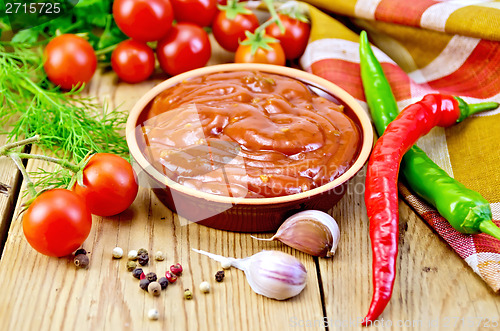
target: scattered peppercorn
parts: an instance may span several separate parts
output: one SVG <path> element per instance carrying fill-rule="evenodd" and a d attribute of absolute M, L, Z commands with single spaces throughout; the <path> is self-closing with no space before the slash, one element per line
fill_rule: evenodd
<path fill-rule="evenodd" d="M 222 282 L 225 276 L 225 273 L 222 269 L 221 271 L 217 271 L 215 275 L 215 280 L 218 282 Z"/>
<path fill-rule="evenodd" d="M 77 250 L 76 251 L 74 254 L 76 256 L 80 254 L 87 255 L 87 251 L 83 248 L 81 248 Z"/>
<path fill-rule="evenodd" d="M 135 269 L 136 269 L 137 265 L 138 264 L 134 261 L 128 261 L 127 264 L 127 270 L 131 272 L 132 271 Z"/>
<path fill-rule="evenodd" d="M 89 259 L 87 255 L 83 254 L 79 254 L 75 256 L 74 261 L 75 266 L 79 268 L 87 268 L 89 264 Z"/>
<path fill-rule="evenodd" d="M 192 292 L 188 289 L 187 288 L 184 292 L 184 298 L 187 300 L 191 300 L 193 297 Z"/>
<path fill-rule="evenodd" d="M 133 261 L 137 260 L 138 256 L 138 252 L 135 250 L 130 250 L 128 253 L 128 259 Z"/>
<path fill-rule="evenodd" d="M 137 255 L 140 256 L 141 254 L 145 254 L 148 255 L 148 251 L 146 249 L 142 248 L 137 251 Z"/>
<path fill-rule="evenodd" d="M 161 286 L 158 282 L 154 281 L 152 283 L 151 281 L 149 285 L 148 286 L 148 292 L 154 296 L 159 296 L 161 292 Z"/>
<path fill-rule="evenodd" d="M 151 320 L 158 320 L 159 318 L 159 314 L 158 310 L 154 309 L 150 309 L 148 312 L 148 318 Z"/>
<path fill-rule="evenodd" d="M 155 260 L 160 261 L 161 261 L 165 260 L 165 257 L 163 252 L 159 251 L 158 250 L 155 254 Z"/>
<path fill-rule="evenodd" d="M 112 254 L 113 258 L 117 259 L 121 259 L 123 256 L 123 249 L 119 247 L 115 247 L 112 252 Z"/>
<path fill-rule="evenodd" d="M 231 261 L 228 259 L 226 259 L 221 262 L 221 266 L 223 269 L 227 269 L 231 268 L 232 264 L 231 266 Z"/>
<path fill-rule="evenodd" d="M 139 279 L 141 279 L 141 275 L 144 274 L 143 269 L 139 268 L 137 268 L 132 271 L 132 273 L 133 277 Z"/>
<path fill-rule="evenodd" d="M 146 278 L 151 282 L 155 282 L 157 279 L 157 275 L 153 272 L 148 272 L 150 273 L 146 274 Z"/>
<path fill-rule="evenodd" d="M 140 288 L 144 290 L 144 291 L 148 291 L 148 287 L 150 283 L 150 281 L 145 278 L 143 279 L 141 279 L 139 284 Z"/>
<path fill-rule="evenodd" d="M 169 283 L 166 277 L 160 277 L 162 278 L 158 279 L 158 282 L 161 286 L 162 290 L 167 288 L 167 287 Z"/>
<path fill-rule="evenodd" d="M 140 275 L 140 278 L 139 279 L 141 280 L 146 278 L 146 276 L 144 272 Z"/>
<path fill-rule="evenodd" d="M 138 261 L 141 266 L 143 266 L 147 265 L 149 261 L 149 258 L 148 254 L 142 254 L 138 256 Z"/>
<path fill-rule="evenodd" d="M 178 276 L 183 272 L 183 269 L 180 263 L 173 264 L 175 265 L 170 266 L 170 271 L 174 274 Z"/>
<path fill-rule="evenodd" d="M 173 274 L 169 271 L 168 270 L 165 274 L 165 276 L 170 283 L 175 283 L 177 279 L 177 276 Z"/>
<path fill-rule="evenodd" d="M 210 284 L 207 282 L 205 281 L 201 283 L 199 287 L 201 292 L 206 293 L 210 292 Z"/>

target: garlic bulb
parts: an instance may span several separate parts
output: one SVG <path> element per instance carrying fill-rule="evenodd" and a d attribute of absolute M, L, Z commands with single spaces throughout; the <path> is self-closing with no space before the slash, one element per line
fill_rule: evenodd
<path fill-rule="evenodd" d="M 314 256 L 326 257 L 330 257 L 334 255 L 340 238 L 340 233 L 339 228 L 335 220 L 329 215 L 321 211 L 315 210 L 306 210 L 293 215 L 287 219 L 279 228 L 274 236 L 268 239 L 257 238 L 252 236 L 255 239 L 267 241 L 278 240 L 291 247 Z"/>
<path fill-rule="evenodd" d="M 304 266 L 299 260 L 292 256 L 283 252 L 277 251 L 262 251 L 249 257 L 241 259 L 229 258 L 199 250 L 193 249 L 194 251 L 207 256 L 221 263 L 230 263 L 232 266 L 244 271 L 248 282 L 253 291 L 261 295 L 278 300 L 284 300 L 297 295 L 303 290 L 306 284 L 307 272 Z"/>

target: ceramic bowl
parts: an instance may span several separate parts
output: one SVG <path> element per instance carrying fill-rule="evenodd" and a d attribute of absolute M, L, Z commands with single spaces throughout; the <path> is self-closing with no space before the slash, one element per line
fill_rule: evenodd
<path fill-rule="evenodd" d="M 217 229 L 242 232 L 260 232 L 275 231 L 288 216 L 305 209 L 329 210 L 340 200 L 347 190 L 348 181 L 360 170 L 367 161 L 373 144 L 373 129 L 367 113 L 353 97 L 336 85 L 324 79 L 304 71 L 281 66 L 258 64 L 224 64 L 200 68 L 173 77 L 159 84 L 144 95 L 135 105 L 131 111 L 127 123 L 127 141 L 136 171 L 138 175 L 140 185 L 151 187 L 160 200 L 169 208 L 188 220 Z M 219 196 L 188 188 L 170 179 L 151 165 L 144 154 L 145 145 L 140 126 L 142 121 L 141 116 L 152 99 L 165 90 L 190 78 L 212 73 L 230 71 L 249 71 L 266 72 L 290 77 L 301 81 L 309 86 L 316 93 L 344 105 L 345 112 L 359 127 L 362 137 L 359 153 L 353 165 L 343 174 L 331 182 L 317 188 L 304 192 L 286 196 L 267 198 L 239 198 Z"/>

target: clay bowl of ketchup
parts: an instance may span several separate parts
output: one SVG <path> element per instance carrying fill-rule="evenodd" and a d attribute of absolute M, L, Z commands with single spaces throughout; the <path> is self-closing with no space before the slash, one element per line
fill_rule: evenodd
<path fill-rule="evenodd" d="M 300 70 L 279 66 L 259 64 L 222 64 L 193 70 L 173 77 L 159 84 L 144 95 L 131 110 L 127 123 L 126 137 L 140 186 L 151 188 L 162 202 L 170 209 L 187 220 L 218 229 L 241 232 L 274 232 L 287 217 L 302 210 L 311 209 L 327 211 L 335 205 L 347 191 L 348 182 L 367 162 L 373 143 L 373 130 L 368 115 L 354 98 L 338 86 L 322 78 Z M 331 116 L 341 118 L 338 125 L 329 123 Z M 241 81 L 242 86 L 232 86 L 231 79 Z M 310 165 L 310 169 L 304 168 L 304 164 Z M 338 165 L 329 164 L 336 160 Z"/>

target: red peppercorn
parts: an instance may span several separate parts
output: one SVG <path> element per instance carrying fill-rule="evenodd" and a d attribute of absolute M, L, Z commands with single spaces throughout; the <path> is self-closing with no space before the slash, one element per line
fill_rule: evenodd
<path fill-rule="evenodd" d="M 170 283 L 175 283 L 177 279 L 177 276 L 173 274 L 169 271 L 168 270 L 165 274 L 165 276 Z"/>
<path fill-rule="evenodd" d="M 179 264 L 181 263 L 177 263 L 171 266 L 170 267 L 170 271 L 174 274 L 178 276 L 183 272 L 183 269 L 181 265 Z"/>
<path fill-rule="evenodd" d="M 139 279 L 141 280 L 146 278 L 146 276 L 144 272 L 140 274 L 140 278 Z"/>

